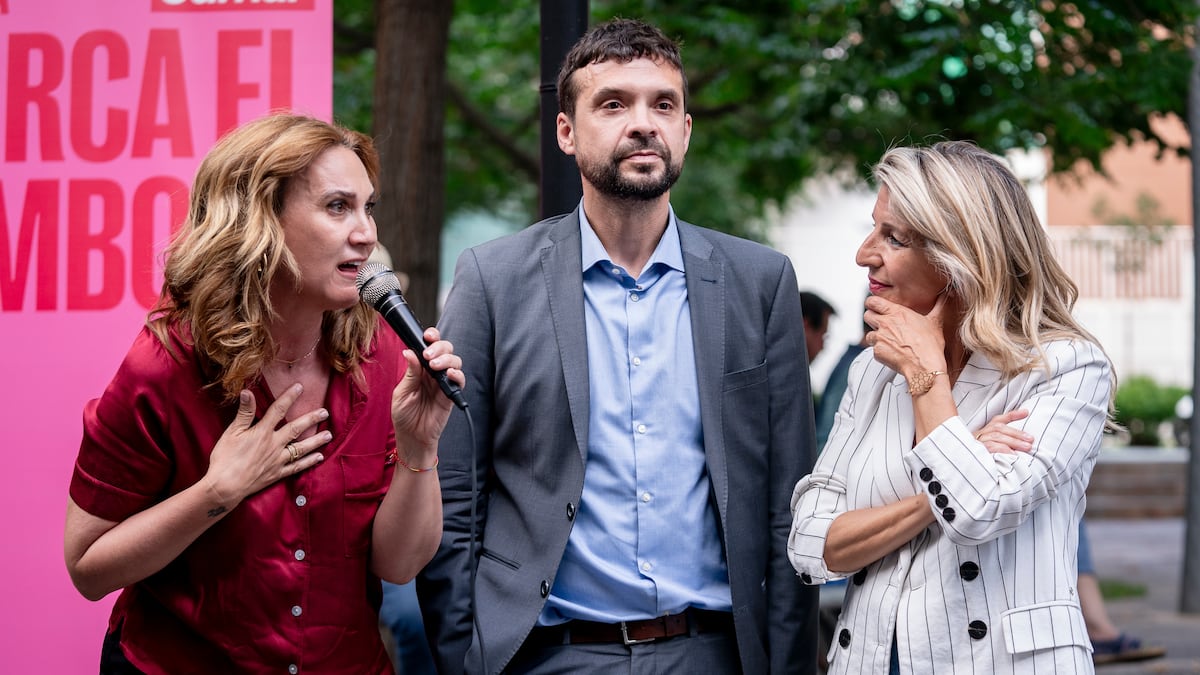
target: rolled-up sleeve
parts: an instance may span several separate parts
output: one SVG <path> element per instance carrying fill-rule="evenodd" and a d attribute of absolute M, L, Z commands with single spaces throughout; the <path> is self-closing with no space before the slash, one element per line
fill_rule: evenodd
<path fill-rule="evenodd" d="M 835 518 L 847 511 L 846 480 L 842 476 L 826 471 L 815 471 L 796 483 L 791 500 L 793 520 L 787 546 L 789 559 L 804 583 L 818 584 L 844 577 L 827 569 L 824 559 L 824 552 L 827 533 Z"/>
<path fill-rule="evenodd" d="M 864 355 L 860 355 L 850 367 L 846 390 L 839 404 L 833 427 L 826 445 L 819 456 L 813 471 L 795 484 L 791 500 L 792 523 L 787 546 L 789 560 L 805 584 L 819 584 L 843 578 L 844 574 L 832 572 L 825 566 L 824 553 L 827 533 L 834 520 L 849 509 L 847 472 L 852 464 L 854 436 L 862 430 L 856 428 L 854 415 L 855 403 L 863 390 L 866 366 L 872 362 L 869 349 Z"/>

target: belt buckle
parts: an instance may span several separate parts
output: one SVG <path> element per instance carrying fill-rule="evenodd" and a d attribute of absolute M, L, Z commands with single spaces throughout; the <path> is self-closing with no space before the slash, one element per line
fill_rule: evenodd
<path fill-rule="evenodd" d="M 622 638 L 624 645 L 628 646 L 630 645 L 654 642 L 657 638 L 653 637 L 642 639 L 631 639 L 628 634 L 627 625 L 627 621 L 622 621 L 620 624 Z"/>

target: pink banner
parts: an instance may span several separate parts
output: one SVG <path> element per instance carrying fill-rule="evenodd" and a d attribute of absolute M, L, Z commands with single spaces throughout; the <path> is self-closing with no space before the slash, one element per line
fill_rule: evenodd
<path fill-rule="evenodd" d="M 70 0 L 0 0 L 0 262 L 0 394 L 4 440 L 0 445 L 0 589 L 0 670 L 12 673 L 95 673 L 108 613 L 115 594 L 98 603 L 87 602 L 73 589 L 63 563 L 62 532 L 68 483 L 80 438 L 82 405 L 102 392 L 157 295 L 161 281 L 161 253 L 171 232 L 185 216 L 188 188 L 198 162 L 222 132 L 275 108 L 288 108 L 330 120 L 332 109 L 332 0 L 127 0 L 117 3 Z"/>

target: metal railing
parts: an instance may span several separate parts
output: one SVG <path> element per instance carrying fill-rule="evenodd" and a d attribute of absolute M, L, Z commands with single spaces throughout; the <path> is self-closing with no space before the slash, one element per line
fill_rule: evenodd
<path fill-rule="evenodd" d="M 1152 229 L 1120 226 L 1056 226 L 1047 228 L 1057 257 L 1071 277 L 1080 287 L 1080 299 L 1180 299 L 1190 296 L 1190 283 L 1192 264 L 1192 233 L 1189 227 L 1175 226 Z"/>

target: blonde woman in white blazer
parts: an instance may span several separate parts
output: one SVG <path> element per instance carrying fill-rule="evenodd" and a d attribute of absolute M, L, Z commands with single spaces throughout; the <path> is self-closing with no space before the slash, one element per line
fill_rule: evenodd
<path fill-rule="evenodd" d="M 816 584 L 849 576 L 845 600 L 829 653 L 830 673 L 1093 673 L 1091 648 L 1076 592 L 1077 525 L 1085 507 L 1085 491 L 1110 414 L 1114 377 L 1104 350 L 1070 315 L 1078 291 L 1056 261 L 1023 187 L 1002 162 L 968 142 L 943 142 L 929 147 L 891 149 L 874 170 L 879 189 L 874 228 L 857 253 L 856 262 L 867 269 L 872 297 L 867 299 L 868 349 L 854 362 L 833 430 L 813 472 L 795 486 L 789 556 L 804 582 Z"/>

